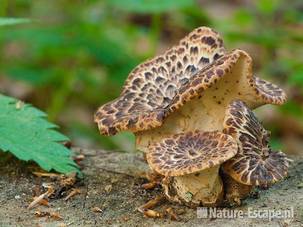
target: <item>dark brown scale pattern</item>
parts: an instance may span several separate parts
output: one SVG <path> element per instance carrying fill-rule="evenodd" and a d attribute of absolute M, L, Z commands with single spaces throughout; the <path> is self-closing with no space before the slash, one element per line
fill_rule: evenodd
<path fill-rule="evenodd" d="M 238 154 L 224 164 L 224 168 L 225 172 L 241 183 L 249 185 L 257 185 L 266 187 L 282 179 L 287 175 L 289 162 L 285 154 L 279 151 L 273 151 L 269 146 L 269 132 L 265 130 L 252 111 L 240 100 L 236 100 L 229 105 L 224 122 L 224 132 L 234 137 L 238 143 Z"/>
<path fill-rule="evenodd" d="M 178 45 L 173 47 L 161 55 L 143 63 L 136 67 L 130 74 L 127 79 L 120 97 L 100 107 L 95 116 L 95 120 L 98 124 L 101 134 L 108 135 L 113 135 L 120 131 L 126 130 L 134 132 L 142 131 L 161 126 L 166 117 L 189 101 L 197 97 L 201 96 L 204 90 L 210 87 L 226 74 L 229 73 L 240 58 L 251 59 L 244 51 L 239 50 L 235 50 L 227 55 L 223 46 L 223 42 L 218 33 L 209 28 L 202 27 L 196 29 L 180 41 Z M 250 72 L 247 76 L 248 81 L 255 90 L 257 96 L 260 96 L 267 103 L 272 103 L 281 104 L 285 98 L 285 95 L 282 90 L 267 82 L 263 84 L 259 78 L 255 79 Z M 281 96 L 270 99 L 270 94 L 279 95 Z M 270 88 L 273 92 L 266 91 L 266 88 Z M 250 60 L 248 64 L 252 64 Z"/>
<path fill-rule="evenodd" d="M 95 120 L 98 124 L 102 134 L 111 135 L 123 130 L 139 131 L 162 125 L 163 118 L 169 113 L 167 107 L 171 104 L 173 99 L 183 85 L 188 83 L 193 76 L 199 71 L 214 61 L 214 56 L 222 56 L 225 51 L 222 40 L 217 33 L 206 27 L 196 29 L 180 41 L 178 45 L 170 49 L 163 54 L 139 65 L 131 72 L 124 86 L 120 97 L 113 101 L 100 107 L 95 116 Z"/>
<path fill-rule="evenodd" d="M 151 145 L 147 154 L 147 160 L 151 168 L 155 171 L 166 176 L 179 176 L 192 173 L 206 169 L 222 163 L 234 156 L 237 152 L 237 145 L 234 139 L 227 135 L 217 131 L 211 132 L 206 132 L 196 131 L 194 132 L 190 132 L 178 134 L 164 139 L 160 142 Z"/>
<path fill-rule="evenodd" d="M 187 102 L 201 95 L 203 91 L 210 87 L 215 83 L 227 73 L 231 71 L 233 66 L 235 65 L 238 59 L 245 53 L 239 50 L 233 52 L 217 59 L 217 60 L 205 67 L 194 75 L 192 77 L 188 83 L 181 87 L 169 106 L 167 108 L 169 113 L 174 111 L 178 109 L 182 106 Z"/>
<path fill-rule="evenodd" d="M 273 84 L 261 79 L 261 78 L 255 76 L 254 78 L 255 79 L 250 81 L 250 85 L 255 88 L 255 92 L 261 96 L 266 102 L 272 104 L 276 104 L 280 105 L 284 103 L 285 102 L 287 98 L 285 93 L 281 88 L 274 84 Z"/>

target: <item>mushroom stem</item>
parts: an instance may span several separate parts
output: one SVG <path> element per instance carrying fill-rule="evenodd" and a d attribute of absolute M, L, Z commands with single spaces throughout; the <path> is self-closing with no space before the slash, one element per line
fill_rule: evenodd
<path fill-rule="evenodd" d="M 244 199 L 249 196 L 254 187 L 255 186 L 250 185 L 246 185 L 236 181 L 228 175 L 223 173 L 222 172 L 223 176 L 222 177 L 224 185 L 225 193 L 225 199 L 228 203 L 230 205 L 236 205 L 240 206 L 241 204 L 241 200 Z"/>
<path fill-rule="evenodd" d="M 218 174 L 219 170 L 219 166 L 216 166 L 196 173 L 180 176 L 170 177 L 163 182 L 164 189 L 165 193 L 169 200 L 181 203 L 184 203 L 191 207 L 195 207 L 200 205 L 207 206 L 216 206 L 220 205 L 223 199 L 223 186 L 221 178 Z"/>

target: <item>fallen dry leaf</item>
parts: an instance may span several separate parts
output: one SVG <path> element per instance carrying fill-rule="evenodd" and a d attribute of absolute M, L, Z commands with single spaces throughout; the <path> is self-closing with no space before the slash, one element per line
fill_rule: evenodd
<path fill-rule="evenodd" d="M 153 210 L 147 209 L 148 210 L 144 210 L 143 213 L 145 217 L 152 218 L 163 218 L 164 215 L 161 213 Z"/>
<path fill-rule="evenodd" d="M 68 225 L 64 223 L 60 223 L 59 225 L 58 223 L 58 227 L 67 227 Z"/>
<path fill-rule="evenodd" d="M 148 182 L 150 183 L 146 183 L 142 185 L 143 188 L 147 190 L 149 189 L 153 189 L 159 184 L 156 182 Z"/>
<path fill-rule="evenodd" d="M 63 220 L 63 218 L 58 212 L 54 212 L 44 211 L 37 210 L 34 214 L 36 215 L 34 216 L 41 218 L 41 217 L 45 217 L 52 218 L 56 220 Z"/>
<path fill-rule="evenodd" d="M 59 177 L 60 175 L 59 174 L 44 172 L 31 172 L 38 177 Z"/>
<path fill-rule="evenodd" d="M 64 198 L 64 201 L 66 201 L 70 199 L 72 197 L 76 195 L 81 193 L 80 189 L 77 189 L 73 188 L 69 194 Z"/>
<path fill-rule="evenodd" d="M 75 160 L 73 161 L 79 162 L 83 160 L 84 160 L 85 156 L 83 154 L 79 154 L 81 155 L 78 155 L 73 158 Z"/>
<path fill-rule="evenodd" d="M 175 213 L 171 207 L 170 207 L 165 210 L 170 217 L 172 219 L 170 220 L 177 221 L 179 220 L 179 218 L 176 213 Z"/>
<path fill-rule="evenodd" d="M 50 213 L 48 212 L 38 210 L 33 214 L 37 217 L 44 217 L 49 216 Z"/>
<path fill-rule="evenodd" d="M 49 207 L 49 203 L 48 200 L 43 198 L 44 199 L 42 199 L 39 201 L 38 202 L 39 205 L 43 205 L 44 206 Z M 38 197 L 34 197 L 34 201 L 38 199 Z"/>
<path fill-rule="evenodd" d="M 22 101 L 18 101 L 16 104 L 16 109 L 22 109 L 24 107 L 25 103 Z"/>
<path fill-rule="evenodd" d="M 76 173 L 71 173 L 73 174 L 66 175 L 62 175 L 60 179 L 60 182 L 59 183 L 61 187 L 65 187 L 67 188 L 73 186 L 76 182 Z"/>
<path fill-rule="evenodd" d="M 52 212 L 54 213 L 50 213 L 50 217 L 56 220 L 63 220 L 63 217 L 57 212 Z"/>
<path fill-rule="evenodd" d="M 124 216 L 123 218 L 123 222 L 124 221 L 126 222 L 130 220 L 130 217 L 126 216 Z"/>
<path fill-rule="evenodd" d="M 105 190 L 107 193 L 111 192 L 112 188 L 112 185 L 107 185 L 105 186 Z"/>
<path fill-rule="evenodd" d="M 37 197 L 35 197 L 33 201 L 29 204 L 28 209 L 31 209 L 37 205 L 37 204 L 42 203 L 40 202 L 54 193 L 54 189 L 51 187 L 49 187 L 47 191 L 47 192 L 44 193 Z"/>
<path fill-rule="evenodd" d="M 155 207 L 157 205 L 164 200 L 164 196 L 163 195 L 159 195 L 157 196 L 153 199 L 152 199 L 146 203 L 140 206 L 138 209 L 139 212 L 144 213 L 145 210 L 151 209 Z"/>
<path fill-rule="evenodd" d="M 97 207 L 93 207 L 91 210 L 96 213 L 102 213 L 103 211 L 101 208 Z"/>

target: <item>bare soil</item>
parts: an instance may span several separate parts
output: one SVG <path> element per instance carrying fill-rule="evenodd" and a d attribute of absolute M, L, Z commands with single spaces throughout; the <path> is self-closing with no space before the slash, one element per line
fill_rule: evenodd
<path fill-rule="evenodd" d="M 35 189 L 49 179 L 35 177 L 32 173 L 34 164 L 26 164 L 6 155 L 0 154 L 0 226 L 107 226 L 111 225 L 120 226 L 216 226 L 303 226 L 303 156 L 290 157 L 295 160 L 291 167 L 288 178 L 267 190 L 258 190 L 254 196 L 245 200 L 242 206 L 236 209 L 247 212 L 248 208 L 257 209 L 287 209 L 293 206 L 294 212 L 294 218 L 288 219 L 275 219 L 270 221 L 266 219 L 253 219 L 248 217 L 232 219 L 208 219 L 197 219 L 196 210 L 165 202 L 156 209 L 160 211 L 170 206 L 176 211 L 185 211 L 179 217 L 180 221 L 173 221 L 168 218 L 162 219 L 146 218 L 136 210 L 141 205 L 161 192 L 160 188 L 146 191 L 140 186 L 147 181 L 141 176 L 148 168 L 144 162 L 140 153 L 125 153 L 90 150 L 76 149 L 76 153 L 81 153 L 85 155 L 83 162 L 83 171 L 85 178 L 76 185 L 81 190 L 81 194 L 74 197 L 68 201 L 64 201 L 62 198 L 50 200 L 50 207 L 37 207 L 31 210 L 27 209 L 28 204 L 32 201 Z M 35 216 L 36 210 L 52 212 L 57 212 L 62 216 L 63 220 L 57 220 L 45 217 L 39 218 Z M 101 212 L 91 211 L 95 207 L 101 208 Z"/>

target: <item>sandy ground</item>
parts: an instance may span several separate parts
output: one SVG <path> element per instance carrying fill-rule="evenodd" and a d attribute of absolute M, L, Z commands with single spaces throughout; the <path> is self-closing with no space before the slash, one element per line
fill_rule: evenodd
<path fill-rule="evenodd" d="M 118 226 L 231 226 L 303 226 L 303 157 L 292 157 L 295 161 L 292 165 L 289 176 L 287 179 L 267 190 L 259 190 L 258 195 L 247 199 L 242 206 L 236 209 L 244 212 L 244 217 L 232 219 L 210 218 L 197 218 L 196 210 L 166 202 L 156 209 L 160 211 L 168 207 L 172 207 L 177 211 L 184 210 L 183 214 L 179 215 L 180 221 L 172 221 L 168 219 L 157 219 L 145 218 L 135 209 L 160 192 L 159 188 L 154 190 L 146 191 L 140 187 L 146 181 L 140 177 L 142 172 L 148 169 L 140 154 L 112 153 L 104 151 L 86 150 L 76 149 L 85 155 L 83 163 L 85 177 L 83 181 L 78 184 L 82 193 L 67 201 L 60 199 L 50 199 L 50 207 L 37 207 L 31 210 L 26 209 L 28 205 L 32 200 L 35 189 L 43 184 L 48 179 L 41 179 L 32 175 L 33 164 L 26 164 L 6 156 L 0 155 L 0 226 L 107 226 L 111 225 Z M 266 218 L 262 219 L 253 219 L 246 216 L 248 209 L 285 209 L 293 207 L 294 217 L 287 219 L 275 219 L 270 221 Z M 39 218 L 34 215 L 38 210 L 42 211 L 57 212 L 62 216 L 63 220 L 56 220 L 47 217 Z M 93 207 L 98 207 L 103 211 L 99 213 L 91 211 Z"/>

